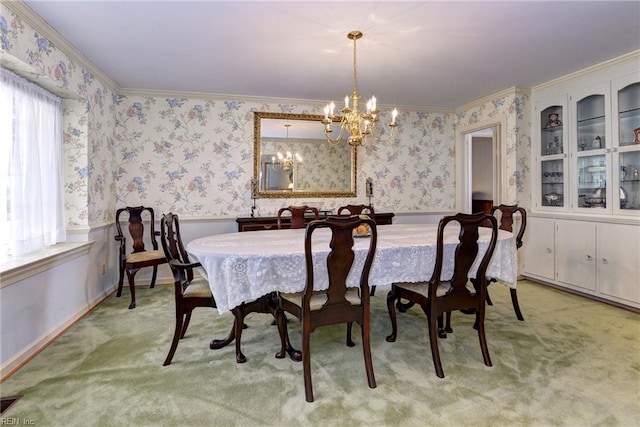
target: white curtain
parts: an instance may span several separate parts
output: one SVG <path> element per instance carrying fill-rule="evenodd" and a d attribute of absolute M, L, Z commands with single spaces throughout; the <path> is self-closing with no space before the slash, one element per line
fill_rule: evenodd
<path fill-rule="evenodd" d="M 65 240 L 66 232 L 64 215 L 62 109 L 60 98 L 4 69 L 0 69 L 0 165 L 0 255 L 22 255 Z"/>

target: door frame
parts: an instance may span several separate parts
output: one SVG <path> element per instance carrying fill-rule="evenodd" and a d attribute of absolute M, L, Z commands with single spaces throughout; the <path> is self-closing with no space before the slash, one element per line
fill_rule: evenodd
<path fill-rule="evenodd" d="M 506 180 L 507 174 L 505 161 L 506 155 L 506 123 L 504 119 L 497 118 L 479 122 L 475 122 L 466 126 L 462 126 L 456 129 L 456 152 L 460 154 L 456 156 L 456 182 L 460 184 L 456 186 L 456 210 L 459 212 L 471 213 L 472 182 L 471 164 L 472 166 L 471 133 L 488 128 L 494 128 L 493 145 L 494 171 L 493 169 L 493 189 L 494 205 L 499 205 L 506 199 Z"/>

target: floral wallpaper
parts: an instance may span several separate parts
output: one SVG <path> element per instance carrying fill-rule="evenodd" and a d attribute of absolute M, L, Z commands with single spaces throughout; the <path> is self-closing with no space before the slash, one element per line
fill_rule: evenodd
<path fill-rule="evenodd" d="M 111 100 L 114 95 L 113 90 L 99 80 L 68 56 L 54 44 L 28 25 L 21 17 L 4 7 L 0 15 L 0 42 L 4 58 L 10 57 L 28 65 L 39 80 L 46 78 L 56 83 L 65 92 L 64 115 L 65 183 L 66 191 L 65 201 L 67 221 L 70 228 L 77 227 L 83 228 L 91 224 L 113 221 L 115 205 L 113 195 L 114 188 L 112 175 L 113 165 L 113 147 L 114 111 Z"/>
<path fill-rule="evenodd" d="M 502 96 L 467 110 L 456 113 L 456 126 L 465 127 L 492 119 L 503 119 L 506 124 L 506 155 L 505 162 L 508 180 L 505 203 L 518 203 L 521 207 L 530 208 L 530 158 L 531 144 L 530 131 L 531 127 L 530 106 L 530 96 L 514 89 L 512 94 Z"/>
<path fill-rule="evenodd" d="M 5 8 L 0 13 L 0 43 L 4 53 L 28 65 L 40 76 L 45 76 L 73 95 L 64 101 L 64 119 L 66 211 L 69 226 L 81 228 L 114 221 L 115 208 L 127 205 L 151 205 L 159 212 L 171 211 L 190 217 L 231 217 L 248 214 L 252 201 L 250 197 L 250 181 L 253 175 L 253 112 L 260 111 L 311 114 L 322 114 L 320 105 L 281 103 L 252 99 L 144 96 L 121 93 L 94 75 L 27 24 L 20 16 Z M 398 118 L 400 125 L 390 142 L 374 142 L 358 149 L 358 197 L 327 199 L 258 199 L 261 215 L 274 214 L 280 207 L 291 204 L 310 204 L 326 209 L 336 209 L 345 203 L 366 203 L 364 188 L 366 178 L 372 177 L 374 187 L 373 203 L 376 209 L 397 212 L 439 212 L 455 210 L 455 127 L 494 117 L 505 117 L 507 125 L 507 165 L 509 176 L 508 198 L 526 204 L 529 198 L 529 96 L 513 94 L 456 114 L 446 112 L 402 111 Z M 381 124 L 390 119 L 382 114 Z"/>

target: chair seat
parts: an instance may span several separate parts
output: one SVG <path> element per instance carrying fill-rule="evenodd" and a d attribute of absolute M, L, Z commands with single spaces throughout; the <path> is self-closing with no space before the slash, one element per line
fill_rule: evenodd
<path fill-rule="evenodd" d="M 429 287 L 427 282 L 401 282 L 393 284 L 397 287 L 402 288 L 421 295 L 428 299 L 428 291 Z M 450 281 L 444 281 L 440 282 L 436 291 L 436 297 L 440 298 L 444 296 L 449 293 L 452 288 Z M 466 287 L 472 295 L 475 295 L 475 289 L 473 285 L 470 281 L 467 281 Z"/>
<path fill-rule="evenodd" d="M 325 292 L 321 291 L 313 292 L 310 303 L 310 307 L 312 311 L 320 310 L 327 301 L 327 296 Z M 345 298 L 352 305 L 359 305 L 361 302 L 358 292 L 358 288 L 348 288 Z M 302 306 L 302 293 L 280 293 L 281 297 L 300 307 Z"/>
<path fill-rule="evenodd" d="M 212 293 L 209 284 L 207 280 L 203 278 L 194 278 L 184 292 L 183 297 L 186 298 L 212 298 Z"/>
<path fill-rule="evenodd" d="M 154 260 L 158 260 L 165 259 L 165 255 L 164 255 L 163 251 L 158 251 L 152 250 L 154 251 L 148 251 L 133 253 L 126 256 L 126 263 L 136 263 L 149 261 Z"/>

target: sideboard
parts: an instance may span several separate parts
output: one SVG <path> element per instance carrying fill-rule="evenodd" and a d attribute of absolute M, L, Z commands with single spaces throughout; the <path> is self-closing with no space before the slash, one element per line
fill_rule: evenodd
<path fill-rule="evenodd" d="M 235 219 L 238 225 L 238 232 L 253 231 L 271 229 L 277 229 L 277 216 L 258 216 L 254 217 L 248 216 L 240 216 Z M 382 225 L 391 224 L 395 213 L 376 212 L 375 215 L 376 225 Z M 290 222 L 288 218 L 282 218 L 282 228 L 288 228 Z M 325 212 L 319 215 L 320 219 L 324 219 L 328 216 Z M 308 216 L 308 222 L 312 220 L 314 216 Z"/>

